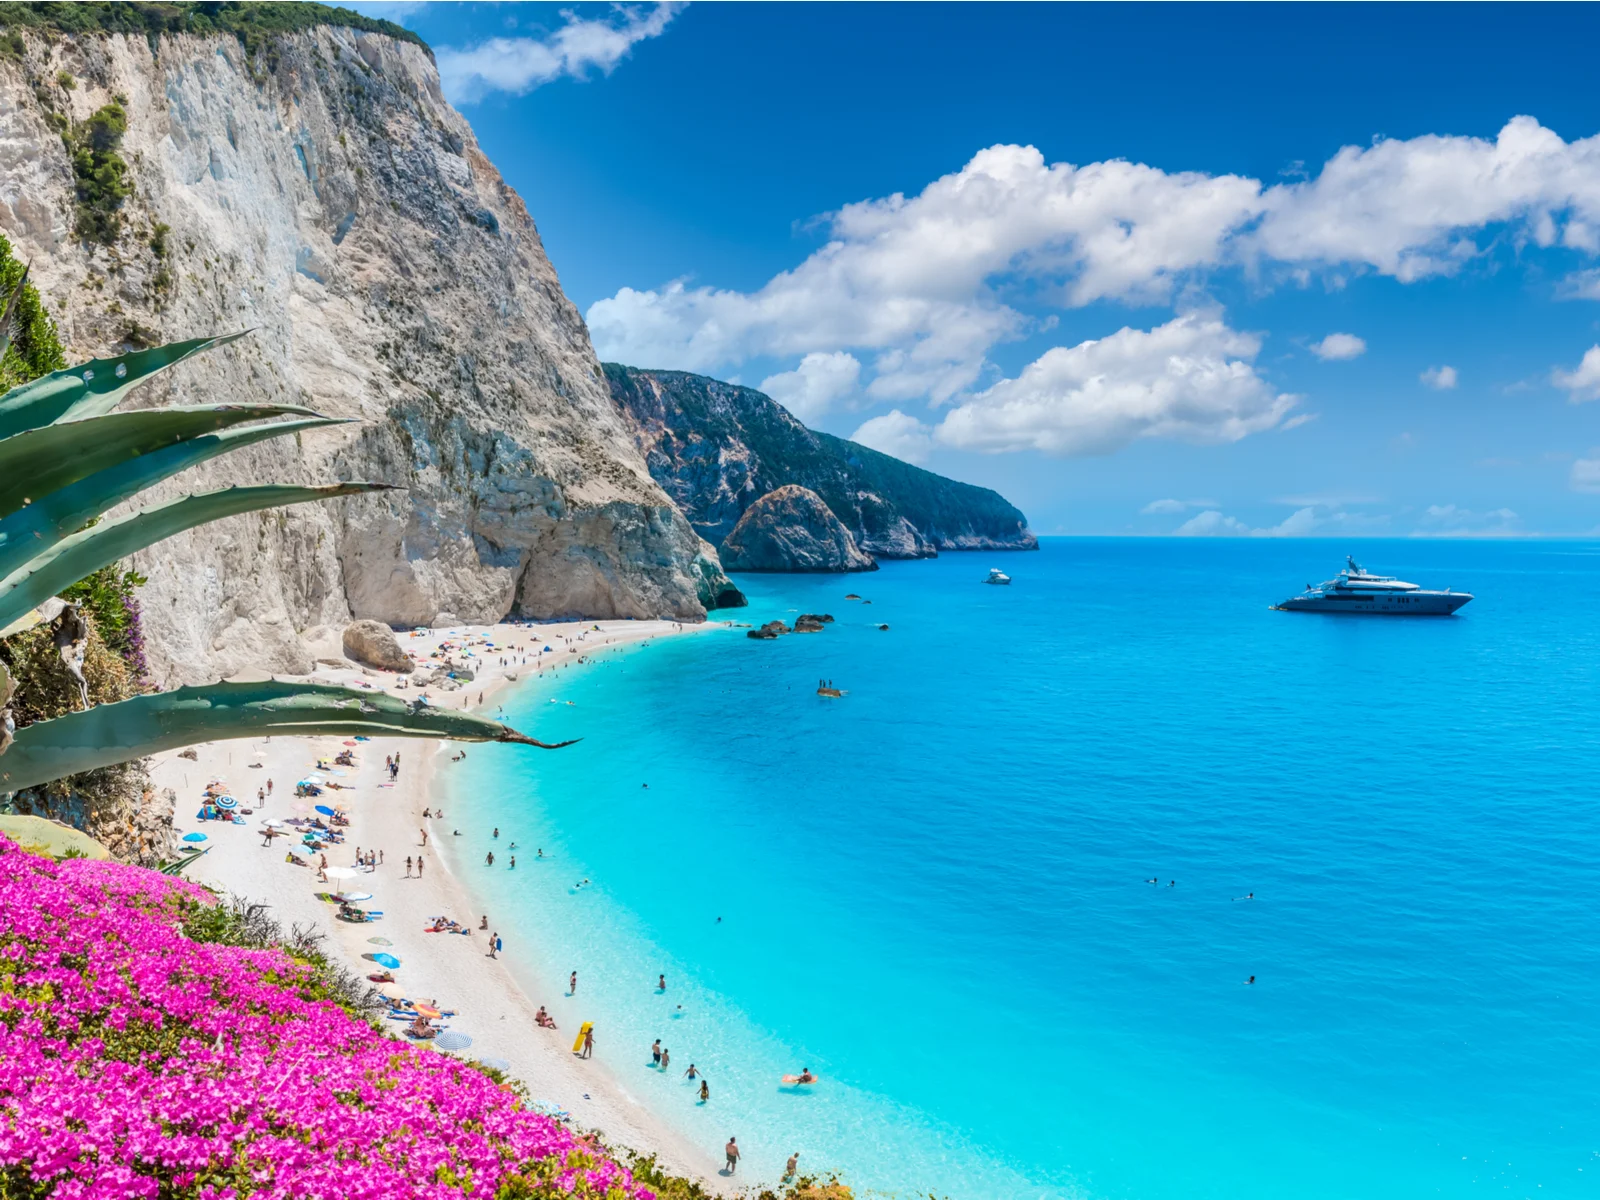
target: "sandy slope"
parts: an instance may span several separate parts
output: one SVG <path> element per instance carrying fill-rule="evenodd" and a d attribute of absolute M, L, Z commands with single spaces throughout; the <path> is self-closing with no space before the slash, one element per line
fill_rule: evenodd
<path fill-rule="evenodd" d="M 609 1053 L 621 1052 L 598 1039 L 595 1059 L 582 1061 L 571 1052 L 576 1031 L 565 1018 L 565 980 L 533 980 L 531 998 L 515 984 L 504 960 L 488 957 L 488 934 L 476 931 L 483 915 L 496 931 L 495 914 L 470 910 L 466 893 L 435 852 L 432 827 L 424 848 L 422 812 L 440 803 L 430 788 L 439 743 L 415 740 L 371 741 L 355 746 L 357 767 L 326 778 L 346 786 L 307 803 L 341 803 L 352 816 L 345 843 L 327 853 L 329 867 L 350 867 L 357 849 L 381 849 L 385 862 L 369 874 L 329 885 L 318 882 L 315 869 L 286 862 L 287 838 L 265 847 L 259 831 L 261 817 L 295 817 L 294 783 L 345 747 L 338 737 L 213 742 L 197 747 L 198 762 L 168 752 L 152 760 L 153 781 L 178 792 L 178 828 L 208 833 L 210 851 L 188 870 L 194 880 L 272 906 L 279 921 L 314 925 L 329 935 L 329 949 L 363 975 L 379 969 L 360 956 L 382 950 L 401 958 L 395 994 L 437 999 L 457 1012 L 449 1027 L 474 1039 L 467 1056 L 508 1061 L 510 1074 L 526 1083 L 533 1097 L 569 1112 L 577 1125 L 602 1131 L 610 1142 L 657 1154 L 667 1167 L 719 1185 L 714 1148 L 689 1145 L 623 1089 L 605 1063 Z M 565 642 L 588 631 L 579 648 L 595 648 L 697 629 L 663 621 L 619 621 L 560 625 L 469 627 L 400 636 L 402 647 L 424 658 L 451 634 L 457 640 L 487 636 L 497 647 L 554 648 L 544 662 L 578 663 Z M 430 701 L 457 706 L 487 698 L 511 674 L 533 673 L 535 658 L 501 670 L 499 656 L 479 647 L 476 662 L 486 668 L 460 692 L 429 691 Z M 212 779 L 226 780 L 243 806 L 254 810 L 243 826 L 195 820 L 202 788 Z M 334 920 L 335 907 L 315 895 L 342 887 L 371 892 L 382 921 L 357 926 Z M 351 667 L 320 667 L 314 679 L 393 689 L 398 676 Z M 425 933 L 424 924 L 441 913 L 473 928 L 471 936 Z M 537 1028 L 533 1018 L 539 1002 L 548 1005 L 563 1022 L 558 1033 Z M 389 785 L 384 757 L 397 751 L 402 758 L 399 780 Z M 422 877 L 405 874 L 407 856 L 423 860 Z M 254 798 L 271 778 L 274 795 L 261 807 Z M 506 928 L 500 930 L 508 955 L 516 950 Z M 372 935 L 390 939 L 389 948 L 369 944 Z M 416 688 L 396 693 L 412 699 Z"/>

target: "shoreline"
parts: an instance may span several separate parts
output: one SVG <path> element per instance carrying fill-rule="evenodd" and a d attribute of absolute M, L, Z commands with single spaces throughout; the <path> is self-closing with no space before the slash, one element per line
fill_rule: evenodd
<path fill-rule="evenodd" d="M 443 799 L 438 772 L 447 743 L 434 739 L 376 739 L 355 745 L 356 766 L 321 773 L 332 786 L 314 800 L 295 801 L 294 784 L 346 747 L 339 737 L 252 739 L 199 744 L 192 760 L 172 751 L 151 757 L 152 786 L 174 788 L 178 830 L 206 832 L 208 851 L 185 872 L 191 880 L 269 907 L 283 925 L 316 925 L 330 958 L 364 978 L 378 967 L 360 956 L 383 949 L 402 961 L 385 993 L 438 1000 L 456 1011 L 448 1029 L 473 1038 L 461 1057 L 489 1060 L 526 1086 L 531 1102 L 568 1115 L 575 1127 L 597 1131 L 610 1144 L 655 1157 L 665 1170 L 694 1178 L 717 1195 L 736 1191 L 719 1173 L 713 1147 L 695 1146 L 625 1088 L 606 1064 L 607 1043 L 597 1037 L 595 1059 L 581 1061 L 571 1050 L 578 1029 L 564 1018 L 554 1033 L 533 1023 L 536 1009 L 566 995 L 565 981 L 541 978 L 531 961 L 481 907 L 435 843 L 437 815 L 423 820 Z M 499 691 L 539 676 L 533 651 L 550 646 L 542 661 L 548 671 L 586 666 L 587 653 L 717 627 L 664 621 L 585 621 L 530 625 L 460 626 L 395 634 L 404 650 L 425 659 L 445 640 L 518 648 L 516 665 L 500 667 L 500 654 L 474 644 L 476 677 L 453 693 L 417 687 L 395 691 L 401 676 L 358 666 L 319 664 L 308 680 L 372 687 L 410 698 L 426 690 L 435 705 L 492 711 Z M 351 816 L 344 841 L 325 850 L 329 867 L 350 867 L 357 848 L 383 850 L 384 864 L 342 883 L 319 883 L 314 854 L 303 852 L 311 867 L 292 866 L 285 853 L 299 838 L 261 842 L 261 819 L 294 817 L 296 803 L 342 805 Z M 212 780 L 226 780 L 243 809 L 253 810 L 242 825 L 196 821 L 203 788 Z M 385 913 L 380 921 L 356 926 L 335 920 L 335 905 L 316 896 L 345 886 L 374 894 L 365 907 Z M 471 936 L 424 932 L 425 923 L 444 914 L 472 930 Z M 399 778 L 389 784 L 382 757 L 399 753 Z M 507 946 L 496 959 L 487 953 L 487 938 L 497 931 Z M 420 878 L 405 868 L 408 856 L 426 864 Z M 261 806 L 255 797 L 271 778 L 274 794 Z M 477 929 L 484 914 L 489 916 L 489 934 Z M 392 945 L 374 946 L 370 937 L 387 938 Z"/>

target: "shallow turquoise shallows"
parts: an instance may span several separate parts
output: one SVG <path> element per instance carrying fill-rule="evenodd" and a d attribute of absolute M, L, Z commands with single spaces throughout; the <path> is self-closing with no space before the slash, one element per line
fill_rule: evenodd
<path fill-rule="evenodd" d="M 512 959 L 560 979 L 580 971 L 580 1002 L 533 996 L 596 1023 L 601 1056 L 631 1090 L 711 1152 L 736 1133 L 750 1177 L 773 1179 L 790 1151 L 871 1190 L 981 1200 L 1050 1196 L 1199 1200 L 1600 1197 L 1600 545 L 1543 542 L 1046 540 L 1039 554 L 953 555 L 849 577 L 740 577 L 753 602 L 741 622 L 832 612 L 826 632 L 760 643 L 733 629 L 663 640 L 521 686 L 505 703 L 513 723 L 545 738 L 584 737 L 562 753 L 477 747 L 452 773 L 455 866 L 492 908 Z M 1268 606 L 1337 570 L 1348 548 L 1371 570 L 1477 595 L 1454 619 L 1327 617 L 1271 611 Z M 713 1099 L 699 1107 L 681 1073 L 692 1061 L 708 1074 Z M 516 839 L 518 869 L 482 866 L 484 849 Z M 823 1082 L 786 1090 L 779 1076 L 809 1066 Z M 649 1068 L 655 1037 L 672 1051 L 670 1077 Z M 1010 588 L 981 584 L 991 565 L 1014 576 Z M 847 691 L 836 701 L 815 695 L 820 678 Z"/>

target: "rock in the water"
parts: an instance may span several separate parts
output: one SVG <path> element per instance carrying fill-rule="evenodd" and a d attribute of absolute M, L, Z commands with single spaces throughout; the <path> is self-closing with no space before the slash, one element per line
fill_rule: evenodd
<path fill-rule="evenodd" d="M 721 547 L 724 568 L 731 571 L 797 572 L 833 572 L 875 570 L 876 560 L 860 549 L 851 533 L 816 493 L 795 485 L 786 485 L 773 490 L 748 507 Z"/>
<path fill-rule="evenodd" d="M 747 631 L 747 637 L 762 640 L 770 640 L 790 632 L 789 628 L 780 620 L 774 620 L 758 628 Z"/>
<path fill-rule="evenodd" d="M 826 623 L 831 623 L 835 620 L 831 614 L 803 614 L 796 619 L 793 632 L 815 632 L 822 631 Z"/>
<path fill-rule="evenodd" d="M 361 663 L 384 670 L 412 672 L 414 665 L 409 656 L 403 651 L 389 626 L 375 620 L 361 620 L 349 624 L 343 632 L 342 643 L 346 656 Z"/>

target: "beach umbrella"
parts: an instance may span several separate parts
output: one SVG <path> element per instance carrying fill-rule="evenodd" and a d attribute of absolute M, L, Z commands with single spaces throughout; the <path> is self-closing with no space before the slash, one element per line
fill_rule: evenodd
<path fill-rule="evenodd" d="M 478 1060 L 482 1065 L 488 1067 L 500 1070 L 507 1070 L 511 1067 L 509 1061 L 502 1058 L 495 1057 L 491 1058 L 483 1058 Z"/>
<path fill-rule="evenodd" d="M 363 892 L 342 892 L 335 894 L 334 898 L 339 901 L 345 903 L 357 903 L 373 900 L 372 894 Z"/>
<path fill-rule="evenodd" d="M 371 944 L 382 946 L 391 946 L 393 943 L 388 939 L 381 937 L 372 937 L 366 940 Z"/>
<path fill-rule="evenodd" d="M 391 969 L 398 969 L 401 965 L 400 960 L 394 956 L 387 953 L 378 953 L 371 956 L 373 961 L 386 968 Z"/>
<path fill-rule="evenodd" d="M 355 868 L 335 867 L 325 868 L 324 874 L 330 879 L 345 879 L 358 877 L 360 873 Z"/>
<path fill-rule="evenodd" d="M 472 1039 L 467 1035 L 451 1032 L 439 1034 L 434 1040 L 434 1044 L 441 1049 L 449 1051 L 462 1050 L 472 1045 Z"/>
<path fill-rule="evenodd" d="M 334 815 L 334 809 L 325 805 L 315 805 L 315 811 L 323 815 L 332 816 Z"/>
<path fill-rule="evenodd" d="M 182 840 L 186 842 L 201 842 L 207 840 L 207 835 L 200 832 L 192 832 L 183 836 Z"/>
<path fill-rule="evenodd" d="M 263 820 L 262 824 L 267 827 L 274 828 L 280 828 L 286 823 L 280 819 L 273 818 Z"/>
<path fill-rule="evenodd" d="M 238 803 L 235 797 L 228 795 L 222 795 L 216 798 L 215 803 L 219 808 L 231 810 L 236 807 Z"/>
<path fill-rule="evenodd" d="M 431 1019 L 437 1019 L 443 1016 L 442 1011 L 432 1006 L 426 1004 L 418 1003 L 414 1007 L 417 1014 L 423 1017 Z"/>
<path fill-rule="evenodd" d="M 358 745 L 356 741 L 352 739 L 344 740 L 342 744 L 346 746 L 353 746 Z"/>

